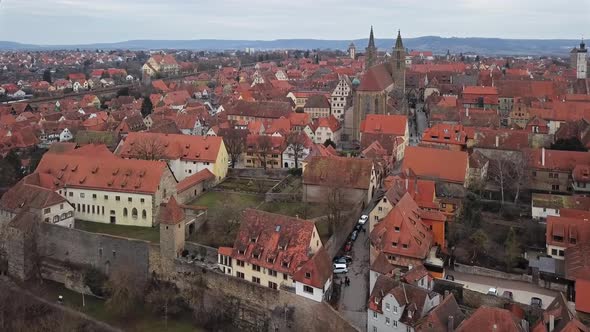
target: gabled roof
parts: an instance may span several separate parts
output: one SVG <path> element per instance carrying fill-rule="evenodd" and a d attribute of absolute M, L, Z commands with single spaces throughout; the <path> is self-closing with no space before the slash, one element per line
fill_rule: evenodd
<path fill-rule="evenodd" d="M 185 178 L 176 185 L 177 193 L 180 193 L 190 188 L 199 183 L 207 181 L 215 178 L 215 176 L 210 170 L 206 168 L 190 176 Z"/>
<path fill-rule="evenodd" d="M 226 107 L 226 112 L 228 115 L 245 116 L 259 118 L 273 118 L 288 117 L 291 112 L 291 105 L 285 102 L 271 101 L 260 101 L 252 102 L 241 100 L 239 100 L 233 105 Z"/>
<path fill-rule="evenodd" d="M 383 220 L 376 225 L 370 235 L 371 244 L 379 251 L 389 254 L 404 256 L 420 259 L 425 259 L 428 255 L 433 243 L 433 236 L 430 230 L 422 220 L 420 216 L 420 210 L 418 206 L 407 192 L 402 198 Z"/>
<path fill-rule="evenodd" d="M 434 180 L 438 180 L 447 182 L 464 183 L 468 166 L 468 153 L 461 151 L 454 151 L 410 146 L 406 148 L 402 168 L 403 171 L 411 169 L 419 178 L 426 178 Z M 443 167 L 440 165 L 446 165 Z"/>
<path fill-rule="evenodd" d="M 146 132 L 130 132 L 122 145 L 117 149 L 117 154 L 124 158 L 134 158 L 143 159 L 142 156 L 146 153 L 153 153 L 161 155 L 162 159 L 173 160 L 179 159 L 184 160 L 207 162 L 215 162 L 222 146 L 222 138 L 213 136 L 197 136 L 177 134 L 166 134 Z"/>
<path fill-rule="evenodd" d="M 65 198 L 55 192 L 54 190 L 43 187 L 42 179 L 39 174 L 34 173 L 24 178 L 11 188 L 0 198 L 0 208 L 14 213 L 29 208 L 40 210 L 54 205 L 67 202 Z"/>
<path fill-rule="evenodd" d="M 373 67 L 369 68 L 361 78 L 361 83 L 357 89 L 357 91 L 362 91 L 373 92 L 382 91 L 386 89 L 395 82 L 393 80 L 389 65 L 387 63 L 383 63 Z"/>
<path fill-rule="evenodd" d="M 453 328 L 456 329 L 465 318 L 465 316 L 461 310 L 453 294 L 452 293 L 444 298 L 442 302 L 428 313 L 424 319 L 420 320 L 416 327 L 416 331 L 421 332 L 449 332 L 449 321 L 452 316 L 453 320 Z"/>
<path fill-rule="evenodd" d="M 363 189 L 368 190 L 370 186 L 373 167 L 373 162 L 367 159 L 349 158 L 332 156 L 326 157 L 317 156 L 306 160 L 308 163 L 303 174 L 303 183 L 306 185 L 335 186 L 345 188 Z"/>
<path fill-rule="evenodd" d="M 526 329 L 521 326 L 519 319 L 514 316 L 511 312 L 505 309 L 482 306 L 477 309 L 472 315 L 460 324 L 456 331 L 459 332 L 488 331 L 493 331 L 504 332 L 526 332 Z"/>
<path fill-rule="evenodd" d="M 231 257 L 272 270 L 292 275 L 310 259 L 309 251 L 312 235 L 316 231 L 315 224 L 310 221 L 282 215 L 251 209 L 246 209 L 242 214 L 242 218 L 232 251 Z"/>
<path fill-rule="evenodd" d="M 361 128 L 360 130 L 362 134 L 368 133 L 379 134 L 386 134 L 400 136 L 404 136 L 406 132 L 408 125 L 408 120 L 406 116 L 400 115 L 369 114 L 361 123 Z"/>
<path fill-rule="evenodd" d="M 309 260 L 298 270 L 297 270 L 293 276 L 293 280 L 316 288 L 323 289 L 326 282 L 332 275 L 332 266 L 330 258 L 325 248 L 321 247 L 315 255 Z"/>

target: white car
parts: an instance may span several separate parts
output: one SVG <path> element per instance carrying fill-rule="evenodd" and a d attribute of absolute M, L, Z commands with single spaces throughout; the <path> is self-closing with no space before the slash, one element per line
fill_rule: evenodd
<path fill-rule="evenodd" d="M 497 288 L 493 287 L 491 289 L 490 287 L 487 293 L 487 295 L 499 296 L 498 292 Z"/>
<path fill-rule="evenodd" d="M 335 274 L 348 273 L 348 269 L 346 264 L 340 263 L 334 263 L 333 266 L 333 273 Z"/>
<path fill-rule="evenodd" d="M 368 215 L 362 215 L 359 220 L 358 223 L 358 224 L 363 225 L 368 221 L 369 217 Z"/>

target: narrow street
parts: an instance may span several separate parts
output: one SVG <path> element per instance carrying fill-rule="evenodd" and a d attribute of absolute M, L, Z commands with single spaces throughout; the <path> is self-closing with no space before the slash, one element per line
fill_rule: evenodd
<path fill-rule="evenodd" d="M 543 288 L 527 282 L 514 281 L 483 276 L 467 274 L 456 271 L 449 271 L 449 274 L 453 275 L 455 279 L 455 282 L 464 284 L 466 288 L 483 293 L 487 293 L 490 287 L 496 287 L 500 296 L 507 290 L 512 292 L 516 302 L 524 304 L 530 304 L 531 297 L 537 297 L 542 299 L 543 303 L 543 308 L 547 307 L 560 292 Z"/>
<path fill-rule="evenodd" d="M 423 104 L 418 103 L 416 107 L 416 117 L 415 115 L 416 122 L 411 121 L 410 129 L 411 137 L 410 141 L 410 145 L 418 145 L 420 142 L 423 133 L 428 126 L 428 121 L 425 113 L 423 110 Z"/>
<path fill-rule="evenodd" d="M 361 231 L 353 245 L 351 253 L 353 260 L 352 264 L 348 267 L 349 271 L 347 274 L 340 277 L 343 281 L 345 275 L 350 279 L 350 287 L 343 286 L 340 301 L 339 310 L 348 321 L 362 331 L 366 331 L 367 321 L 367 316 L 366 307 L 368 299 L 369 277 L 369 241 L 368 232 Z M 369 227 L 366 223 L 364 227 Z"/>

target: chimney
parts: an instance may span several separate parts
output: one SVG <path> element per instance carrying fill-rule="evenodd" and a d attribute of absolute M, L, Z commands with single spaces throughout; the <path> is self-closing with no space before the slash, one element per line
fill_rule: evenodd
<path fill-rule="evenodd" d="M 496 135 L 495 140 L 495 147 L 498 148 L 499 146 L 499 137 L 500 136 Z"/>
<path fill-rule="evenodd" d="M 408 265 L 409 272 L 410 271 L 413 269 L 413 265 L 412 264 Z"/>
<path fill-rule="evenodd" d="M 451 314 L 449 317 L 448 315 L 447 330 L 449 332 L 453 332 L 454 330 L 454 318 Z"/>
<path fill-rule="evenodd" d="M 542 166 L 545 166 L 545 149 L 543 146 L 542 150 L 541 161 Z"/>
<path fill-rule="evenodd" d="M 465 116 L 468 117 L 469 117 L 469 110 L 468 106 L 465 110 Z"/>
<path fill-rule="evenodd" d="M 409 180 L 407 176 L 405 179 L 405 187 L 406 191 L 408 190 L 409 186 Z"/>
<path fill-rule="evenodd" d="M 497 324 L 493 324 L 492 328 L 492 332 L 498 332 L 498 329 Z"/>
<path fill-rule="evenodd" d="M 555 319 L 554 315 L 549 315 L 549 328 L 548 332 L 553 332 L 555 328 Z"/>

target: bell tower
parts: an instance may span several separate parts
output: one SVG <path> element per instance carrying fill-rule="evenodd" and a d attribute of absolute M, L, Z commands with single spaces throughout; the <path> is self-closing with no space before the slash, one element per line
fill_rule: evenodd
<path fill-rule="evenodd" d="M 375 46 L 374 36 L 373 31 L 373 27 L 371 26 L 369 41 L 368 45 L 365 52 L 365 70 L 375 65 L 377 58 L 377 50 Z"/>
<path fill-rule="evenodd" d="M 587 56 L 588 50 L 586 47 L 584 40 L 582 39 L 579 50 L 578 48 L 577 50 L 576 59 L 576 75 L 577 79 L 586 79 L 587 75 Z"/>
<path fill-rule="evenodd" d="M 391 68 L 392 78 L 394 82 L 394 89 L 401 93 L 405 94 L 405 71 L 406 67 L 405 62 L 405 57 L 406 53 L 403 44 L 400 31 L 398 29 L 398 33 L 396 41 L 390 60 L 390 64 Z"/>

